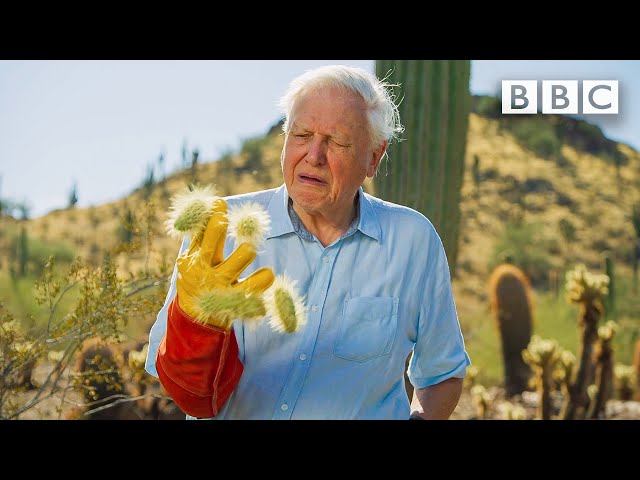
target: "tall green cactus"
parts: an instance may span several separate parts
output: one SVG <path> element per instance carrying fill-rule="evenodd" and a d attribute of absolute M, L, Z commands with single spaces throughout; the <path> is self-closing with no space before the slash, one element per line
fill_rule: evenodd
<path fill-rule="evenodd" d="M 399 108 L 402 121 L 405 127 L 404 141 L 391 145 L 388 152 L 390 160 L 387 165 L 382 165 L 374 183 L 377 196 L 389 201 L 402 204 L 418 210 L 430 219 L 442 238 L 452 274 L 457 259 L 460 212 L 460 194 L 463 179 L 467 129 L 471 100 L 469 88 L 470 72 L 470 60 L 376 60 L 376 75 L 380 78 L 386 78 L 391 84 L 400 84 L 400 88 L 394 92 L 401 101 Z"/>

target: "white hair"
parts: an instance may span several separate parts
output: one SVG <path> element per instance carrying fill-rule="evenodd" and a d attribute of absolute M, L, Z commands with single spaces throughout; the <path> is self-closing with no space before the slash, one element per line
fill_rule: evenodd
<path fill-rule="evenodd" d="M 328 87 L 335 87 L 352 91 L 358 94 L 364 99 L 366 106 L 370 139 L 374 147 L 379 147 L 385 140 L 389 144 L 400 136 L 404 130 L 394 96 L 390 87 L 394 86 L 376 78 L 376 76 L 361 68 L 341 65 L 329 65 L 310 70 L 292 80 L 287 91 L 279 101 L 279 105 L 285 115 L 283 130 L 286 134 L 290 126 L 289 120 L 297 101 L 311 91 L 315 91 Z"/>

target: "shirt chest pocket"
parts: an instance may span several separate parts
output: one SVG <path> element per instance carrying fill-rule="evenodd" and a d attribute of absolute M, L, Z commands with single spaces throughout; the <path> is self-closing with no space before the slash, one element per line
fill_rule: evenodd
<path fill-rule="evenodd" d="M 334 355 L 349 360 L 361 362 L 380 356 L 388 354 L 391 350 L 397 329 L 397 321 L 398 299 L 393 297 L 355 297 L 345 301 L 334 347 Z"/>

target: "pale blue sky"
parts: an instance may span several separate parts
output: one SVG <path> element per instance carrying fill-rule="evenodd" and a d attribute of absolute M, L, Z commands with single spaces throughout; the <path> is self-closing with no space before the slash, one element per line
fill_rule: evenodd
<path fill-rule="evenodd" d="M 155 163 L 160 153 L 164 153 L 167 172 L 175 170 L 180 163 L 182 143 L 186 140 L 189 150 L 197 148 L 203 161 L 215 160 L 226 150 L 237 150 L 243 139 L 263 133 L 281 117 L 275 105 L 293 77 L 317 66 L 336 63 L 359 66 L 373 72 L 374 60 L 292 60 L 126 61 L 0 61 L 0 197 L 28 202 L 33 217 L 66 206 L 69 192 L 74 181 L 78 184 L 79 207 L 104 203 L 122 197 L 140 184 L 150 163 Z M 500 80 L 515 79 L 541 80 L 546 79 L 616 79 L 620 81 L 620 115 L 589 115 L 588 120 L 601 126 L 609 137 L 640 149 L 640 61 L 589 61 L 473 60 L 471 90 L 475 94 L 500 94 Z"/>

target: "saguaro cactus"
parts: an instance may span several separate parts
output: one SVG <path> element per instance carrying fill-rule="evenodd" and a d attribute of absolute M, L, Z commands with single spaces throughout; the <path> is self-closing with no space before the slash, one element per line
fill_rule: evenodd
<path fill-rule="evenodd" d="M 375 182 L 376 195 L 386 200 L 411 207 L 421 212 L 431 220 L 442 238 L 452 273 L 457 259 L 460 212 L 460 195 L 463 178 L 468 122 L 471 100 L 469 88 L 470 72 L 470 60 L 376 60 L 376 75 L 400 86 L 396 94 L 401 101 L 399 108 L 402 121 L 405 127 L 404 141 L 391 145 L 388 151 L 390 161 L 381 167 Z"/>
<path fill-rule="evenodd" d="M 528 346 L 530 342 L 533 328 L 532 323 L 530 284 L 524 273 L 514 265 L 504 264 L 497 267 L 492 273 L 489 280 L 489 289 L 491 301 L 491 309 L 494 315 L 501 342 L 504 365 L 506 395 L 510 396 L 522 393 L 527 388 L 531 370 L 522 357 L 522 353 Z"/>

